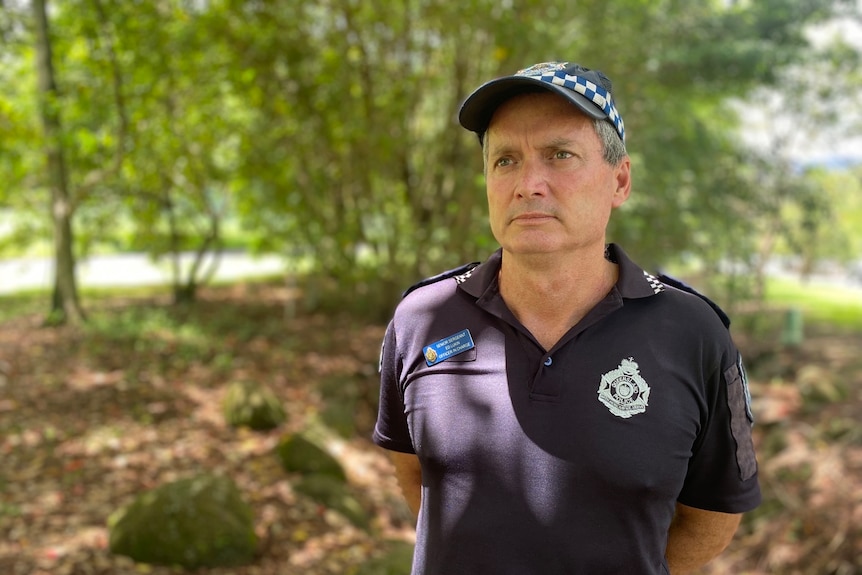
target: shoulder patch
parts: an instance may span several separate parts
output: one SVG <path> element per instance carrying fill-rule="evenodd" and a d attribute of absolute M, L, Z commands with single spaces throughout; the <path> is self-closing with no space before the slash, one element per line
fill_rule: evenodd
<path fill-rule="evenodd" d="M 469 278 L 473 269 L 478 266 L 481 262 L 472 262 L 461 266 L 422 280 L 411 286 L 402 293 L 402 299 L 415 290 L 421 287 L 433 284 L 446 279 L 455 278 L 459 284 Z"/>
<path fill-rule="evenodd" d="M 728 315 L 714 302 L 706 296 L 702 294 L 692 287 L 678 279 L 660 273 L 657 277 L 658 280 L 667 285 L 695 295 L 705 301 L 715 312 L 719 317 L 726 328 L 730 328 L 731 321 Z"/>
<path fill-rule="evenodd" d="M 743 482 L 754 476 L 757 470 L 757 466 L 751 431 L 753 420 L 750 410 L 750 395 L 740 356 L 737 361 L 723 373 L 726 387 L 727 402 L 730 413 L 730 422 L 731 432 L 736 445 L 736 457 L 740 478 Z"/>

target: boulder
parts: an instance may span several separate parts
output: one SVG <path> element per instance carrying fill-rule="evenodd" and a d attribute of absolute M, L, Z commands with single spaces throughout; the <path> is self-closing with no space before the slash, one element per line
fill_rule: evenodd
<path fill-rule="evenodd" d="M 358 500 L 351 492 L 347 484 L 340 480 L 328 475 L 313 474 L 304 476 L 293 486 L 298 493 L 305 495 L 326 508 L 331 509 L 341 514 L 356 526 L 365 529 L 369 527 L 369 516 Z"/>
<path fill-rule="evenodd" d="M 381 556 L 365 563 L 356 571 L 355 575 L 403 575 L 411 571 L 414 548 L 412 544 L 400 541 L 393 541 L 388 545 L 385 553 Z"/>
<path fill-rule="evenodd" d="M 251 508 L 244 502 L 235 484 L 228 478 L 209 475 L 201 475 L 166 484 L 141 494 L 127 506 L 114 513 L 108 520 L 110 551 L 115 554 L 127 556 L 139 562 L 162 565 L 176 565 L 191 569 L 203 567 L 235 566 L 250 563 L 255 556 L 257 540 L 255 533 Z"/>
<path fill-rule="evenodd" d="M 223 403 L 223 413 L 228 424 L 234 427 L 248 427 L 254 430 L 267 430 L 272 429 L 284 422 L 286 416 L 283 406 L 271 390 L 262 385 L 246 382 L 235 382 L 230 385 Z"/>
<path fill-rule="evenodd" d="M 285 436 L 278 444 L 276 451 L 283 468 L 288 472 L 306 475 L 326 475 L 343 482 L 347 480 L 343 467 L 335 458 L 324 449 L 308 438 L 305 434 L 298 433 Z"/>

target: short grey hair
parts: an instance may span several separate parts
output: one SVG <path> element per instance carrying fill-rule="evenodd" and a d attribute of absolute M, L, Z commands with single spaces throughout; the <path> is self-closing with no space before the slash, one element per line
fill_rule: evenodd
<path fill-rule="evenodd" d="M 604 161 L 613 166 L 619 165 L 627 155 L 625 144 L 616 130 L 615 126 L 605 119 L 593 119 L 593 125 L 595 130 L 600 139 L 602 146 L 602 153 Z M 489 154 L 487 139 L 487 132 L 480 135 L 482 146 L 485 171 L 487 174 L 487 165 Z"/>
<path fill-rule="evenodd" d="M 617 166 L 627 155 L 626 147 L 624 142 L 620 137 L 615 127 L 609 121 L 602 119 L 595 119 L 593 123 L 596 132 L 602 142 L 603 158 L 607 163 L 613 166 Z"/>

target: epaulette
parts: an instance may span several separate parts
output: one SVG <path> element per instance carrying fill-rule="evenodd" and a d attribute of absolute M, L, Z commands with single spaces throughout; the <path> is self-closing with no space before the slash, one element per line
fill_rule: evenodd
<path fill-rule="evenodd" d="M 471 271 L 482 262 L 472 262 L 461 266 L 424 279 L 411 286 L 402 293 L 402 299 L 415 290 L 421 287 L 428 285 L 450 278 L 466 274 Z"/>
<path fill-rule="evenodd" d="M 680 280 L 660 273 L 657 277 L 662 283 L 689 293 L 696 295 L 707 303 L 715 312 L 719 317 L 726 328 L 730 327 L 731 321 L 728 315 L 714 302 L 706 296 L 702 294 L 692 287 Z"/>

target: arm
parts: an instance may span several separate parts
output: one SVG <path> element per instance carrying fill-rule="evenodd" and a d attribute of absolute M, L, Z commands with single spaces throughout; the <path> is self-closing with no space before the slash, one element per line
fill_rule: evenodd
<path fill-rule="evenodd" d="M 677 503 L 674 517 L 669 530 L 666 555 L 671 575 L 686 575 L 701 567 L 720 554 L 728 545 L 737 529 L 741 519 L 741 514 L 731 514 L 702 510 Z"/>
<path fill-rule="evenodd" d="M 389 451 L 390 458 L 395 468 L 396 477 L 400 487 L 409 507 L 415 516 L 418 516 L 421 502 L 421 494 L 422 478 L 420 462 L 416 455 L 393 451 Z"/>

